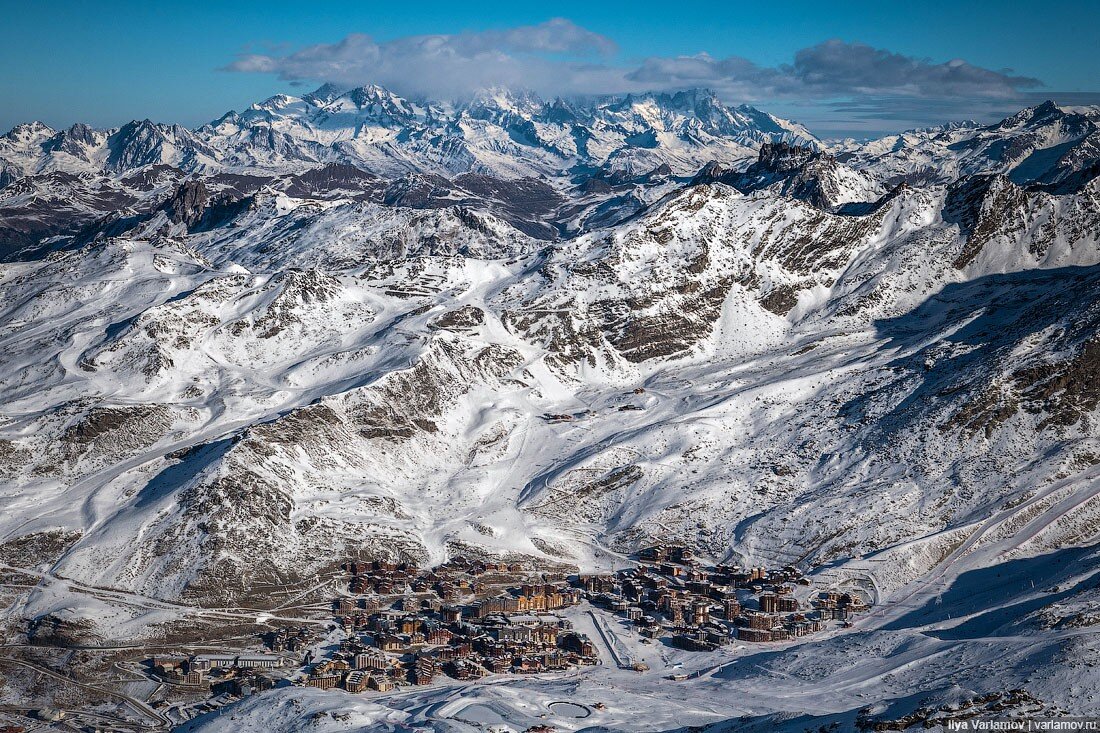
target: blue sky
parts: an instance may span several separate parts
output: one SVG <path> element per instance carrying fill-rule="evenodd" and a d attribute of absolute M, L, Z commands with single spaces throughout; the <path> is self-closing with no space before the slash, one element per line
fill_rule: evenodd
<path fill-rule="evenodd" d="M 550 4 L 456 2 L 269 2 L 64 2 L 10 3 L 4 14 L 7 30 L 0 48 L 0 129 L 34 118 L 59 127 L 80 120 L 104 127 L 143 117 L 194 126 L 279 92 L 302 92 L 328 79 L 346 85 L 378 80 L 404 94 L 462 95 L 465 85 L 522 82 L 546 93 L 620 92 L 648 87 L 711 86 L 728 102 L 747 102 L 801 121 L 823 134 L 870 134 L 961 117 L 990 119 L 1045 97 L 1072 104 L 1100 100 L 1100 2 L 981 2 L 859 3 L 786 2 L 781 5 L 731 2 L 561 2 Z"/>

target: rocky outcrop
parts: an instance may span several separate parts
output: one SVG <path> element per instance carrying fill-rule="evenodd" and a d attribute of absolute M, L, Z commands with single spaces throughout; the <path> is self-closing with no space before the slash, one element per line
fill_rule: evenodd
<path fill-rule="evenodd" d="M 169 219 L 173 222 L 185 224 L 189 228 L 194 226 L 201 221 L 210 198 L 206 187 L 201 180 L 188 180 L 177 187 L 164 206 Z"/>

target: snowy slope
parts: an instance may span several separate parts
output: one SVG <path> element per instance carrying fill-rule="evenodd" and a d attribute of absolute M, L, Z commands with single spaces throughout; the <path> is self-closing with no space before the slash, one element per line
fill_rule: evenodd
<path fill-rule="evenodd" d="M 1092 322 L 1055 330 L 1060 318 L 1082 318 L 1091 284 L 1066 286 L 1097 263 L 1095 183 L 1075 197 L 1026 192 L 1005 181 L 972 201 L 978 222 L 966 233 L 953 189 L 911 190 L 866 216 L 833 215 L 791 199 L 743 195 L 720 184 L 690 188 L 621 228 L 587 234 L 550 251 L 483 215 L 449 219 L 354 204 L 307 204 L 279 196 L 241 215 L 233 228 L 185 236 L 186 244 L 116 240 L 41 262 L 10 266 L 5 286 L 13 351 L 7 353 L 7 402 L 19 417 L 8 426 L 10 472 L 33 476 L 20 492 L 37 498 L 79 477 L 89 496 L 20 524 L 22 532 L 64 526 L 129 544 L 110 553 L 132 567 L 88 567 L 80 557 L 101 554 L 90 534 L 57 567 L 92 584 L 139 576 L 140 591 L 164 593 L 194 580 L 151 571 L 138 548 L 163 532 L 181 543 L 189 573 L 201 569 L 202 548 L 187 548 L 189 516 L 217 514 L 215 497 L 233 480 L 271 523 L 247 530 L 254 544 L 265 535 L 287 571 L 302 564 L 286 534 L 297 516 L 331 515 L 326 542 L 345 542 L 335 527 L 379 500 L 407 552 L 438 558 L 456 540 L 545 555 L 521 537 L 541 536 L 547 548 L 579 535 L 624 550 L 669 532 L 716 554 L 780 552 L 783 560 L 824 561 L 934 533 L 1024 490 L 1029 474 L 973 492 L 975 460 L 992 461 L 998 475 L 1054 438 L 1043 425 L 1059 424 L 1059 455 L 1089 434 L 1078 418 L 1090 409 L 1088 386 L 1071 381 L 1044 394 L 1049 369 L 1081 370 Z M 1016 328 L 974 349 L 958 331 L 997 300 L 1028 293 L 1039 321 L 1013 313 Z M 96 510 L 98 490 L 122 497 L 150 480 L 150 471 L 170 473 L 179 484 L 124 525 Z M 1038 413 L 1003 411 L 1004 395 L 984 387 L 1005 380 L 1039 391 Z M 1004 230 L 985 232 L 981 217 L 1002 204 L 1019 213 Z M 98 450 L 99 425 L 141 437 Z M 953 431 L 959 442 L 893 438 L 927 429 Z M 602 494 L 583 487 L 612 474 L 630 477 Z M 444 326 L 459 308 L 479 313 L 472 326 Z M 478 446 L 489 439 L 504 461 L 481 465 Z M 466 534 L 471 523 L 499 528 L 497 541 Z M 955 400 L 923 402 L 942 378 Z M 866 523 L 855 510 L 872 496 L 876 522 Z M 544 423 L 543 413 L 579 415 L 571 424 Z M 204 459 L 172 468 L 187 445 Z M 1037 280 L 1001 274 L 1037 269 L 1055 274 Z M 233 542 L 207 527 L 204 542 Z M 205 447 L 228 437 L 235 441 L 210 455 Z M 980 428 L 997 451 L 970 439 Z M 633 400 L 623 392 L 641 384 L 647 396 Z M 1087 391 L 1057 399 L 1061 388 Z M 585 551 L 566 558 L 588 563 Z"/>

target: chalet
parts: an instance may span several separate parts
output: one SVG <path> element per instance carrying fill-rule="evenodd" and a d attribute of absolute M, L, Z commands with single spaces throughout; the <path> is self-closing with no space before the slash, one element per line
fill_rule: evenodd
<path fill-rule="evenodd" d="M 409 644 L 407 638 L 403 638 L 399 636 L 391 634 L 386 634 L 376 637 L 376 643 L 379 648 L 384 651 L 388 651 L 397 652 L 405 650 Z"/>
<path fill-rule="evenodd" d="M 575 652 L 581 656 L 588 657 L 592 657 L 596 656 L 596 651 L 595 646 L 587 636 L 576 632 L 571 632 L 560 637 L 560 646 L 564 649 Z"/>
<path fill-rule="evenodd" d="M 475 618 L 484 618 L 494 614 L 509 613 L 514 613 L 520 610 L 518 600 L 510 596 L 503 596 L 496 598 L 488 599 L 475 607 Z"/>
<path fill-rule="evenodd" d="M 746 617 L 747 622 L 746 624 L 748 628 L 756 630 L 769 630 L 773 628 L 777 625 L 777 619 L 775 615 L 764 613 L 750 613 Z"/>
<path fill-rule="evenodd" d="M 511 670 L 512 663 L 512 659 L 509 657 L 498 656 L 487 659 L 486 667 L 491 673 L 498 674 L 506 673 Z"/>
<path fill-rule="evenodd" d="M 431 630 L 426 636 L 426 643 L 435 646 L 439 646 L 448 644 L 454 635 L 446 629 L 437 628 Z"/>
<path fill-rule="evenodd" d="M 479 679 L 482 675 L 483 670 L 478 666 L 464 660 L 457 660 L 448 664 L 445 669 L 448 675 L 459 681 Z"/>
<path fill-rule="evenodd" d="M 665 578 L 658 576 L 654 576 L 646 578 L 646 585 L 650 588 L 659 591 L 669 588 L 669 581 Z"/>
<path fill-rule="evenodd" d="M 473 656 L 474 652 L 473 646 L 469 642 L 455 643 L 453 639 L 451 645 L 442 647 L 436 651 L 437 657 L 441 660 L 450 660 L 465 659 Z"/>
<path fill-rule="evenodd" d="M 253 690 L 253 692 L 259 692 L 273 689 L 275 686 L 275 679 L 270 676 L 262 674 L 255 674 L 250 678 Z"/>
<path fill-rule="evenodd" d="M 377 632 L 390 632 L 396 630 L 404 614 L 393 611 L 380 611 L 372 616 L 371 621 L 371 628 Z"/>
<path fill-rule="evenodd" d="M 331 689 L 335 687 L 339 679 L 337 675 L 332 673 L 320 673 L 311 675 L 306 684 L 309 686 L 324 690 Z"/>
<path fill-rule="evenodd" d="M 550 624 L 540 623 L 533 627 L 533 634 L 532 638 L 535 643 L 547 645 L 556 645 L 559 632 L 559 626 Z"/>
<path fill-rule="evenodd" d="M 367 687 L 380 692 L 385 692 L 393 690 L 394 684 L 385 674 L 373 673 L 368 676 Z"/>
<path fill-rule="evenodd" d="M 528 644 L 533 643 L 533 629 L 525 626 L 509 625 L 510 626 L 497 627 L 490 630 L 490 635 L 499 642 L 505 643 Z"/>
<path fill-rule="evenodd" d="M 427 685 L 431 683 L 437 671 L 435 660 L 429 657 L 422 656 L 418 656 L 411 674 L 410 681 L 417 685 Z"/>
<path fill-rule="evenodd" d="M 637 579 L 629 578 L 622 583 L 622 595 L 631 600 L 636 601 L 643 599 L 645 591 L 645 586 L 643 582 Z"/>
<path fill-rule="evenodd" d="M 690 547 L 682 546 L 673 546 L 669 548 L 670 557 L 674 562 L 685 563 L 690 563 L 694 561 L 694 554 Z"/>
<path fill-rule="evenodd" d="M 844 594 L 840 600 L 841 605 L 846 605 L 851 611 L 858 612 L 866 609 L 866 602 L 860 596 L 856 595 Z"/>
<path fill-rule="evenodd" d="M 760 629 L 744 627 L 737 628 L 737 637 L 739 641 L 754 642 L 770 642 L 772 639 L 772 633 L 770 629 Z"/>
<path fill-rule="evenodd" d="M 716 644 L 707 640 L 705 634 L 681 634 L 675 635 L 672 639 L 672 644 L 679 648 L 691 651 L 710 651 L 718 647 Z"/>
<path fill-rule="evenodd" d="M 713 587 L 709 581 L 705 580 L 692 580 L 690 578 L 684 587 L 690 592 L 701 595 L 710 595 Z"/>
<path fill-rule="evenodd" d="M 543 666 L 541 662 L 538 658 L 530 656 L 524 656 L 514 660 L 512 670 L 513 672 L 521 674 L 536 673 L 543 671 Z"/>
<path fill-rule="evenodd" d="M 705 634 L 705 641 L 716 646 L 724 646 L 730 642 L 730 637 L 724 628 L 717 627 L 713 625 L 709 625 L 702 629 Z"/>
<path fill-rule="evenodd" d="M 365 671 L 353 671 L 348 673 L 344 681 L 344 686 L 347 691 L 353 693 L 360 693 L 365 691 L 369 688 L 367 684 L 370 674 Z"/>
<path fill-rule="evenodd" d="M 788 630 L 791 636 L 796 638 L 805 636 L 812 633 L 812 625 L 807 621 L 795 621 L 787 625 Z"/>

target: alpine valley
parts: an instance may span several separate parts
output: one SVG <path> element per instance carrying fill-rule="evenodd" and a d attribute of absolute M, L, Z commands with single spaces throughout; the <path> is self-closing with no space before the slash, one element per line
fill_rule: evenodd
<path fill-rule="evenodd" d="M 88 710 L 119 730 L 272 731 L 421 730 L 782 731 L 922 729 L 981 714 L 1100 716 L 1100 107 L 1036 105 L 995 124 L 952 123 L 867 142 L 818 140 L 808 129 L 748 106 L 728 107 L 707 91 L 550 101 L 498 88 L 457 103 L 405 99 L 375 85 L 345 91 L 328 85 L 302 97 L 278 96 L 193 129 L 141 120 L 110 130 L 23 123 L 0 138 L 0 596 L 6 655 L 0 662 L 0 709 Z M 318 685 L 299 652 L 272 689 L 249 694 L 168 681 L 138 660 L 161 654 L 253 650 L 276 629 L 310 627 L 310 660 L 332 655 L 362 633 L 333 618 L 333 598 L 350 598 L 348 562 L 429 571 L 457 559 L 563 578 L 615 578 L 653 546 L 686 550 L 693 562 L 663 571 L 688 590 L 713 567 L 788 569 L 802 606 L 831 593 L 857 598 L 867 609 L 809 635 L 755 643 L 740 636 L 691 648 L 598 606 L 595 591 L 561 614 L 594 643 L 600 663 L 534 674 L 499 673 L 358 693 Z"/>

